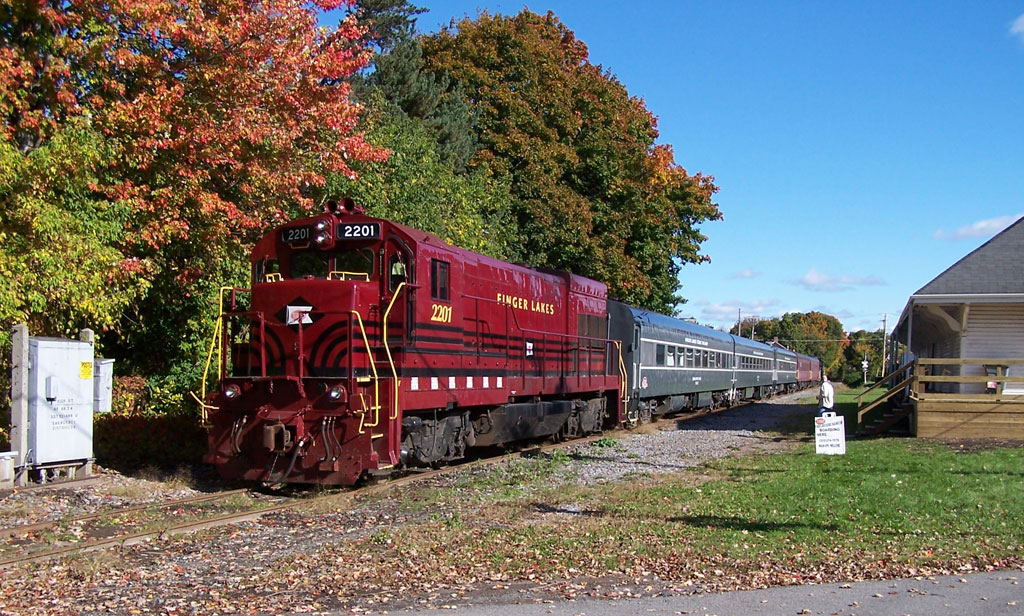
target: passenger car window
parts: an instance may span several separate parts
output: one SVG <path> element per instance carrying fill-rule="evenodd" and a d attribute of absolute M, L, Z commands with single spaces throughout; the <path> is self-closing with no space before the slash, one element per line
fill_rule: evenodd
<path fill-rule="evenodd" d="M 641 363 L 645 365 L 650 365 L 654 364 L 654 343 L 646 341 L 642 343 L 641 352 Z"/>
<path fill-rule="evenodd" d="M 656 347 L 656 364 L 660 366 L 665 365 L 665 353 L 666 347 L 662 344 L 658 344 Z"/>
<path fill-rule="evenodd" d="M 670 367 L 675 366 L 675 347 L 667 347 L 665 359 L 666 359 L 666 366 Z"/>

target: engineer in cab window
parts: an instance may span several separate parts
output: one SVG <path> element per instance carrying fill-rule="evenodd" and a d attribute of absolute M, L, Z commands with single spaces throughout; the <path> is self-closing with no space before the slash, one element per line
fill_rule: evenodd
<path fill-rule="evenodd" d="M 396 253 L 391 256 L 390 277 L 390 282 L 389 287 L 390 291 L 394 291 L 400 283 L 407 282 L 407 270 L 404 258 L 401 253 Z"/>

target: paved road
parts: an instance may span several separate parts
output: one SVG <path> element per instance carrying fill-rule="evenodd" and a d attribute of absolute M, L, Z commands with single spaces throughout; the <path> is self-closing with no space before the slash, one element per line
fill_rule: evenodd
<path fill-rule="evenodd" d="M 615 601 L 605 600 L 459 607 L 455 609 L 396 612 L 391 614 L 483 616 L 607 616 L 626 614 L 647 615 L 741 616 L 751 614 L 777 615 L 890 616 L 910 615 L 917 616 L 947 615 L 984 616 L 1019 615 L 1024 613 L 1024 572 L 1012 570 L 998 572 L 919 579 L 780 587 L 762 590 L 686 596 L 626 599 Z"/>

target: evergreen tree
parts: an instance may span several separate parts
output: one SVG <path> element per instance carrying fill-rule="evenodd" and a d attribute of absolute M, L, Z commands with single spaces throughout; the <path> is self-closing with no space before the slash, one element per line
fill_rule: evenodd
<path fill-rule="evenodd" d="M 367 92 L 377 92 L 409 118 L 422 121 L 426 128 L 434 134 L 436 143 L 435 149 L 442 160 L 450 165 L 456 172 L 463 172 L 467 164 L 476 152 L 477 146 L 472 111 L 464 96 L 462 85 L 443 73 L 439 75 L 425 69 L 420 43 L 417 39 L 407 38 L 396 44 L 389 54 L 376 56 L 376 70 L 366 78 L 364 86 Z"/>

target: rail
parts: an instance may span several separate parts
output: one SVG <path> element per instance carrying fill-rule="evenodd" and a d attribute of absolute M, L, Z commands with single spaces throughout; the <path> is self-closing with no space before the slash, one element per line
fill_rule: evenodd
<path fill-rule="evenodd" d="M 370 410 L 374 411 L 374 423 L 364 425 L 363 419 L 361 419 L 360 426 L 360 433 L 363 433 L 363 427 L 376 427 L 379 425 L 380 417 L 379 378 L 363 322 L 360 313 L 355 309 L 350 312 L 356 317 L 359 328 L 368 356 L 368 363 L 371 369 L 374 388 L 374 398 L 370 406 Z M 365 409 L 365 400 L 362 401 Z M 349 374 L 354 377 L 354 372 Z M 352 361 L 350 358 L 350 366 Z"/>
<path fill-rule="evenodd" d="M 223 359 L 223 324 L 225 316 L 224 307 L 225 292 L 229 291 L 232 293 L 231 300 L 232 308 L 235 303 L 235 293 L 240 291 L 248 293 L 250 290 L 227 286 L 219 288 L 218 299 L 218 311 L 204 367 L 200 388 L 200 393 L 198 397 L 193 391 L 188 392 L 199 405 L 201 412 L 201 420 L 204 425 L 208 423 L 208 411 L 213 410 L 219 410 L 218 406 L 207 404 L 207 386 L 209 378 L 209 371 L 212 364 L 215 349 L 218 354 L 217 366 L 221 367 Z M 218 376 L 218 381 L 223 376 L 221 372 Z"/>

